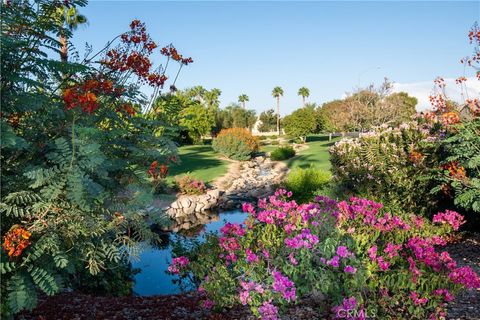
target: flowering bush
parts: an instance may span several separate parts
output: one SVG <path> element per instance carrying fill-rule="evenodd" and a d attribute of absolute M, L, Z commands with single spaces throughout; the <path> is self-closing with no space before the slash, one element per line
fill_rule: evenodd
<path fill-rule="evenodd" d="M 332 304 L 331 311 L 340 317 L 340 310 L 355 310 L 357 314 L 374 314 L 382 318 L 394 317 L 407 318 L 437 318 L 444 314 L 444 302 L 452 300 L 454 295 L 462 288 L 480 288 L 480 278 L 468 267 L 458 268 L 447 252 L 437 252 L 435 246 L 446 244 L 443 237 L 450 235 L 461 221 L 460 215 L 452 213 L 439 214 L 438 219 L 445 223 L 439 228 L 421 217 L 414 215 L 396 215 L 386 212 L 381 204 L 369 200 L 356 198 L 339 203 L 326 197 L 317 197 L 315 202 L 300 205 L 289 199 L 293 194 L 284 190 L 278 190 L 273 196 L 259 201 L 257 210 L 250 204 L 243 204 L 243 210 L 248 213 L 248 217 L 243 224 L 225 224 L 218 236 L 210 234 L 205 242 L 187 253 L 187 257 L 177 257 L 171 268 L 180 275 L 194 275 L 207 306 L 220 309 L 238 304 L 248 305 L 254 314 L 264 319 L 276 319 L 284 306 L 298 301 L 306 295 L 319 292 L 327 296 Z M 186 260 L 190 261 L 178 270 L 178 259 Z"/>
<path fill-rule="evenodd" d="M 52 295 L 64 289 L 66 284 L 74 289 L 84 285 L 90 289 L 98 285 L 107 290 L 115 290 L 122 286 L 105 280 L 121 274 L 128 274 L 130 253 L 135 252 L 140 241 L 158 240 L 158 235 L 153 232 L 144 218 L 148 205 L 152 200 L 152 181 L 154 185 L 169 173 L 166 165 L 176 153 L 176 146 L 164 129 L 174 127 L 149 116 L 149 103 L 140 91 L 140 85 L 152 86 L 153 97 L 158 96 L 167 79 L 166 67 L 179 69 L 193 61 L 181 56 L 172 45 L 159 50 L 141 22 L 134 19 L 125 33 L 119 35 L 96 53 L 89 46 L 83 59 L 68 59 L 68 53 L 75 49 L 68 42 L 72 36 L 72 27 L 66 20 L 77 21 L 78 10 L 87 3 L 83 0 L 57 1 L 33 0 L 29 1 L 7 1 L 2 3 L 1 18 L 5 22 L 2 26 L 1 102 L 0 125 L 1 130 L 2 192 L 0 201 L 2 249 L 0 253 L 1 263 L 1 318 L 10 318 L 14 313 L 35 307 L 38 293 Z M 150 59 L 154 51 L 166 59 L 164 67 L 155 67 Z M 161 217 L 160 209 L 156 211 L 152 216 Z M 87 280 L 87 285 L 78 279 Z"/>
<path fill-rule="evenodd" d="M 212 145 L 214 150 L 220 153 L 229 158 L 236 160 L 249 160 L 254 152 L 258 151 L 259 145 L 258 138 L 254 137 L 247 129 L 241 128 L 232 128 L 230 129 L 225 129 L 221 130 L 217 137 L 213 141 Z"/>
<path fill-rule="evenodd" d="M 429 192 L 436 186 L 433 180 L 425 177 L 439 166 L 439 156 L 435 144 L 446 136 L 447 129 L 443 124 L 437 121 L 438 117 L 418 116 L 416 120 L 406 123 L 394 128 L 386 126 L 380 127 L 371 132 L 360 134 L 360 138 L 352 139 L 343 139 L 330 148 L 332 169 L 339 191 L 362 196 L 380 201 L 387 205 L 407 211 L 428 215 L 436 208 L 440 199 Z"/>
<path fill-rule="evenodd" d="M 184 194 L 193 195 L 197 195 L 204 194 L 206 190 L 206 187 L 204 182 L 200 180 L 198 180 L 191 176 L 187 175 L 182 175 L 184 176 L 176 177 L 175 180 L 175 184 L 178 189 L 179 189 L 180 193 Z"/>

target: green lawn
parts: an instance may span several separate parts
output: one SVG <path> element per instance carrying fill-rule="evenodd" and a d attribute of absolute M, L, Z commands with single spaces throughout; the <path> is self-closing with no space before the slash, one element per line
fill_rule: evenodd
<path fill-rule="evenodd" d="M 328 135 L 314 135 L 307 138 L 308 149 L 302 151 L 296 156 L 290 159 L 286 160 L 286 162 L 289 168 L 296 168 L 294 167 L 307 168 L 312 164 L 321 169 L 330 170 L 329 154 L 328 149 L 336 142 L 340 140 L 340 138 L 333 138 L 330 142 L 328 139 Z"/>
<path fill-rule="evenodd" d="M 179 154 L 181 163 L 176 165 L 170 165 L 168 182 L 172 182 L 174 176 L 188 173 L 197 178 L 209 183 L 216 178 L 224 175 L 227 171 L 229 162 L 218 158 L 218 154 L 213 151 L 211 145 L 193 145 L 191 146 L 184 146 L 179 148 Z M 332 141 L 328 141 L 328 136 L 324 135 L 308 136 L 307 142 L 310 148 L 301 152 L 294 157 L 284 161 L 291 168 L 299 167 L 306 168 L 312 164 L 321 169 L 329 170 L 330 166 L 328 148 L 340 139 L 338 138 L 332 139 Z M 279 147 L 277 145 L 268 145 L 260 147 L 260 151 L 265 152 L 270 152 Z"/>
<path fill-rule="evenodd" d="M 179 148 L 179 154 L 181 163 L 171 165 L 169 169 L 169 176 L 168 181 L 171 182 L 174 176 L 188 173 L 197 178 L 209 183 L 216 178 L 223 175 L 227 172 L 228 161 L 222 160 L 218 158 L 218 154 L 214 152 L 211 145 L 192 145 L 190 146 L 183 146 Z"/>
<path fill-rule="evenodd" d="M 330 142 L 328 139 L 328 135 L 312 135 L 307 138 L 307 143 L 309 148 L 301 152 L 294 157 L 290 159 L 284 161 L 288 166 L 290 168 L 300 167 L 301 168 L 307 168 L 312 164 L 321 169 L 329 170 L 330 166 L 328 149 L 336 142 L 340 140 L 340 138 L 333 138 Z M 265 152 L 271 152 L 280 146 L 277 145 L 268 145 L 260 147 L 260 151 Z"/>

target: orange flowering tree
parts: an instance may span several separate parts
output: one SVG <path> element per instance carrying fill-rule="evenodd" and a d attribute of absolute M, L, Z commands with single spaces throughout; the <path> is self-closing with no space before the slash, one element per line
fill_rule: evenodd
<path fill-rule="evenodd" d="M 471 56 L 464 57 L 460 61 L 464 68 L 463 75 L 457 78 L 455 82 L 461 89 L 462 102 L 459 108 L 452 108 L 445 92 L 446 85 L 444 79 L 439 76 L 434 82 L 434 91 L 430 98 L 433 108 L 433 113 L 427 113 L 425 117 L 442 124 L 447 128 L 444 137 L 436 142 L 435 147 L 439 156 L 440 166 L 428 177 L 437 180 L 437 185 L 431 192 L 440 194 L 444 197 L 453 201 L 454 205 L 463 210 L 471 222 L 477 220 L 480 212 L 480 104 L 478 97 L 479 92 L 473 95 L 468 90 L 466 85 L 467 81 L 480 81 L 480 28 L 476 22 L 468 33 L 468 39 L 474 48 Z M 476 79 L 467 79 L 466 74 L 469 67 L 475 69 Z M 478 214 L 468 215 L 474 212 Z"/>
<path fill-rule="evenodd" d="M 109 267 L 125 266 L 127 256 L 137 251 L 139 241 L 157 241 L 158 237 L 150 229 L 145 220 L 146 213 L 156 222 L 160 224 L 161 212 L 146 212 L 154 188 L 168 173 L 168 164 L 176 159 L 176 147 L 170 136 L 162 129 L 170 124 L 147 117 L 151 103 L 168 83 L 173 91 L 180 69 L 193 62 L 191 58 L 182 56 L 171 43 L 162 48 L 156 44 L 147 32 L 145 24 L 136 20 L 131 23 L 128 31 L 119 35 L 98 52 L 88 51 L 83 60 L 59 61 L 51 52 L 60 53 L 65 49 L 57 39 L 59 34 L 68 41 L 72 36 L 72 31 L 57 22 L 58 8 L 77 8 L 86 5 L 86 0 L 57 1 L 34 0 L 29 1 L 8 1 L 2 6 L 1 95 L 2 112 L 0 116 L 1 128 L 2 193 L 0 203 L 1 223 L 1 273 L 2 317 L 36 306 L 36 294 L 39 290 L 50 295 L 68 287 L 75 287 L 84 274 L 105 278 L 110 276 Z M 151 58 L 154 54 L 164 58 L 164 64 L 154 67 Z M 140 87 L 151 86 L 152 95 L 149 99 L 140 93 Z M 171 82 L 167 71 L 174 68 Z M 79 56 L 72 51 L 70 57 Z"/>

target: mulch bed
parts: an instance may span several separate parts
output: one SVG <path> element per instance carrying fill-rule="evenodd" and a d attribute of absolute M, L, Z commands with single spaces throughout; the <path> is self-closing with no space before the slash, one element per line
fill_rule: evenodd
<path fill-rule="evenodd" d="M 31 312 L 24 312 L 18 315 L 17 319 L 34 320 L 41 320 L 66 319 L 70 320 L 83 319 L 141 320 L 160 319 L 196 319 L 219 320 L 248 319 L 255 319 L 247 308 L 239 307 L 221 314 L 210 313 L 205 311 L 200 305 L 201 298 L 195 294 L 172 295 L 144 297 L 99 297 L 83 294 L 70 292 L 57 295 L 53 297 L 40 297 L 38 307 Z M 460 266 L 466 265 L 470 266 L 480 273 L 480 234 L 468 234 L 460 241 L 448 245 L 446 249 Z M 480 290 L 472 290 L 462 294 L 452 303 L 448 307 L 448 319 L 480 319 Z M 319 301 L 312 299 L 306 299 L 301 303 L 288 309 L 282 319 L 294 320 L 299 319 L 325 319 L 329 316 L 321 313 L 322 307 Z"/>

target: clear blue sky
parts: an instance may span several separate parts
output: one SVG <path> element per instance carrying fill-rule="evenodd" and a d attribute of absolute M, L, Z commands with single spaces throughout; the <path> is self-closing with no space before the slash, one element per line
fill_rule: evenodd
<path fill-rule="evenodd" d="M 273 87 L 279 85 L 284 89 L 285 94 L 281 104 L 283 115 L 300 106 L 300 99 L 297 95 L 298 88 L 305 85 L 312 92 L 309 101 L 320 103 L 341 97 L 346 92 L 350 92 L 359 84 L 365 86 L 373 82 L 380 83 L 385 76 L 398 83 L 410 83 L 433 80 L 438 75 L 448 78 L 457 78 L 462 72 L 460 58 L 473 52 L 466 36 L 471 25 L 480 18 L 480 2 L 433 2 L 429 1 L 403 2 L 263 2 L 251 1 L 247 2 L 219 1 L 214 2 L 110 1 L 92 1 L 80 11 L 87 16 L 90 25 L 79 28 L 72 41 L 82 53 L 85 41 L 99 49 L 110 39 L 128 29 L 129 22 L 134 19 L 145 21 L 152 37 L 161 46 L 172 42 L 180 52 L 193 57 L 195 62 L 183 70 L 176 87 L 182 88 L 196 85 L 222 89 L 222 106 L 237 100 L 238 94 L 245 93 L 251 98 L 247 106 L 260 112 L 275 105 L 271 92 Z"/>

